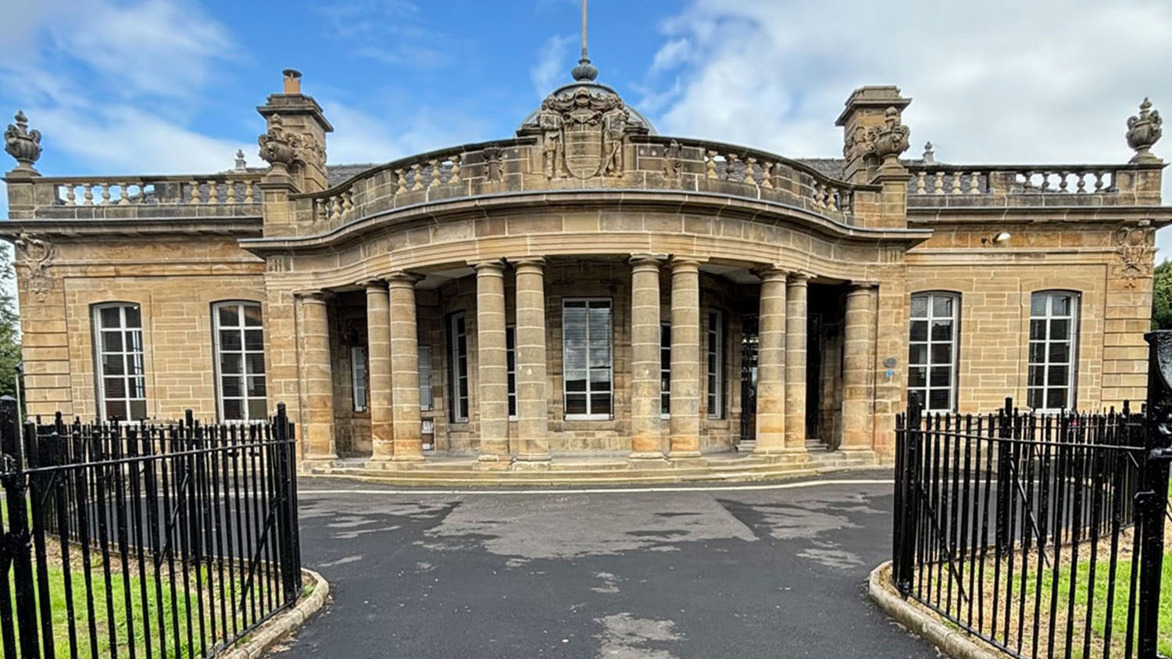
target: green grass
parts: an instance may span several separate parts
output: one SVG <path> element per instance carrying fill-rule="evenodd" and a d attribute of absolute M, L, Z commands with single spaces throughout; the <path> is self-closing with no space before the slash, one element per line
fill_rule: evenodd
<path fill-rule="evenodd" d="M 100 554 L 91 557 L 91 585 L 87 592 L 78 550 L 74 549 L 71 572 L 72 598 L 66 597 L 65 572 L 60 560 L 48 559 L 47 570 L 54 646 L 58 656 L 70 656 L 69 606 L 71 598 L 78 657 L 109 657 L 116 648 L 118 656 L 129 656 L 130 632 L 133 627 L 135 656 L 145 656 L 148 640 L 154 657 L 165 656 L 177 659 L 201 656 L 196 570 L 189 571 L 189 591 L 184 590 L 181 572 L 175 574 L 175 591 L 170 588 L 170 575 L 164 566 L 159 573 L 162 584 L 162 619 L 155 584 L 155 572 L 149 565 L 146 570 L 146 596 L 144 600 L 137 567 L 133 566 L 128 576 L 112 566 L 110 584 L 107 588 Z M 219 613 L 218 596 L 230 596 L 234 584 L 238 600 L 243 580 L 220 584 L 217 572 L 213 572 L 215 593 L 208 588 L 205 568 L 200 577 L 203 583 L 204 622 L 209 652 L 216 641 L 211 638 L 211 603 L 216 602 L 215 620 L 218 638 L 224 634 Z M 107 595 L 111 599 L 116 643 L 112 643 L 109 626 L 110 612 L 107 606 Z M 93 601 L 92 619 L 96 634 L 90 635 L 91 613 L 86 608 Z M 187 643 L 189 612 L 191 617 L 190 630 L 194 645 Z M 237 623 L 242 630 L 245 623 L 243 614 L 236 614 Z M 97 655 L 91 655 L 91 648 L 97 645 Z M 44 638 L 41 634 L 41 646 L 44 653 Z M 150 629 L 149 640 L 146 634 L 147 624 Z M 177 618 L 171 614 L 174 605 Z"/>

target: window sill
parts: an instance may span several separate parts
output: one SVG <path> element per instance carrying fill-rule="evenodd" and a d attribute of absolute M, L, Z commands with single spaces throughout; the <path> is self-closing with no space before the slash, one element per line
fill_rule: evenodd
<path fill-rule="evenodd" d="M 608 414 L 604 415 L 586 414 L 568 414 L 564 416 L 564 421 L 609 421 L 614 420 L 612 416 Z"/>

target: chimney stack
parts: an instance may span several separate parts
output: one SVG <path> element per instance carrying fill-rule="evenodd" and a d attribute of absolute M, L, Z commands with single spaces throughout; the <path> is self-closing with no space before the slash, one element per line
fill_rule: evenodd
<path fill-rule="evenodd" d="M 287 69 L 282 72 L 284 77 L 283 84 L 283 94 L 301 94 L 301 81 L 302 75 L 299 71 L 292 69 Z"/>
<path fill-rule="evenodd" d="M 266 121 L 266 136 L 262 136 L 263 141 L 283 145 L 283 151 L 292 155 L 283 156 L 290 161 L 281 165 L 287 165 L 291 184 L 298 192 L 309 193 L 320 191 L 329 186 L 326 168 L 326 135 L 334 130 L 324 116 L 321 107 L 312 97 L 301 93 L 301 72 L 291 69 L 283 70 L 283 93 L 269 95 L 265 105 L 258 107 L 258 111 Z M 270 156 L 282 150 L 270 151 Z"/>

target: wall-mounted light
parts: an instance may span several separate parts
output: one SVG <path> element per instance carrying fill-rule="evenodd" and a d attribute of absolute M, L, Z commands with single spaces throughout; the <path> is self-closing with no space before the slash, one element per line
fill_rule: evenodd
<path fill-rule="evenodd" d="M 1011 233 L 1003 231 L 997 233 L 990 237 L 988 236 L 980 238 L 983 245 L 995 244 L 999 245 L 1007 243 L 1011 237 Z"/>

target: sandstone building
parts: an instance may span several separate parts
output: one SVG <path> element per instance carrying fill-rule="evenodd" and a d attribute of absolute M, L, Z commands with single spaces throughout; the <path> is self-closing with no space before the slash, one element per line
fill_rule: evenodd
<path fill-rule="evenodd" d="M 866 463 L 891 455 L 894 416 L 917 391 L 931 410 L 988 411 L 1010 396 L 1034 409 L 1103 408 L 1143 398 L 1155 231 L 1172 217 L 1160 198 L 1162 162 L 1148 150 L 1160 136 L 1160 118 L 1145 101 L 1125 132 L 1136 157 L 1121 165 L 961 165 L 903 158 L 910 136 L 900 117 L 910 101 L 893 86 L 855 89 L 837 120 L 844 133 L 843 157 L 801 161 L 743 146 L 659 135 L 650 122 L 603 83 L 585 56 L 568 84 L 553 92 L 507 139 L 448 148 L 369 167 L 327 165 L 328 120 L 292 70 L 259 112 L 268 126 L 259 143 L 268 167 L 183 176 L 44 177 L 34 169 L 42 139 L 21 114 L 4 137 L 19 165 L 6 175 L 10 217 L 0 235 L 16 244 L 29 412 L 125 420 L 180 418 L 189 406 L 202 419 L 261 420 L 284 401 L 297 424 L 304 469 L 425 470 L 441 464 L 473 470 L 552 469 L 586 455 L 635 471 L 797 465 L 835 455 Z"/>

